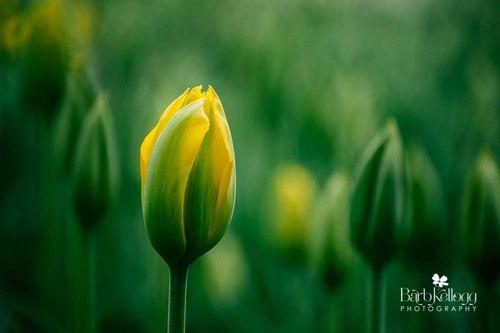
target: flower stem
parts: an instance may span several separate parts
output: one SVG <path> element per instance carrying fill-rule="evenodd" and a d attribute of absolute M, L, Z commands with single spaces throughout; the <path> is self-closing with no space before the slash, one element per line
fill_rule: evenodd
<path fill-rule="evenodd" d="M 490 299 L 491 291 L 484 285 L 480 287 L 482 301 L 479 310 L 479 319 L 480 321 L 478 326 L 479 326 L 481 332 L 487 333 L 492 332 L 490 329 L 490 321 L 489 310 L 491 306 L 491 302 Z"/>
<path fill-rule="evenodd" d="M 383 327 L 383 281 L 382 271 L 380 268 L 376 268 L 373 270 L 372 283 L 369 298 L 370 305 L 369 310 L 370 318 L 368 326 L 368 332 L 373 333 L 380 333 L 384 332 Z"/>
<path fill-rule="evenodd" d="M 169 300 L 168 328 L 167 333 L 185 333 L 186 303 L 187 280 L 188 270 L 188 265 L 179 265 L 170 267 L 170 277 Z"/>
<path fill-rule="evenodd" d="M 80 282 L 78 287 L 79 291 L 79 296 L 77 300 L 77 309 L 75 327 L 75 332 L 80 333 L 90 333 L 95 332 L 94 313 L 94 299 L 95 295 L 94 282 L 94 269 L 93 265 L 94 249 L 92 235 L 85 233 L 82 236 L 82 243 L 80 255 L 81 257 L 79 273 L 80 275 L 78 278 Z"/>

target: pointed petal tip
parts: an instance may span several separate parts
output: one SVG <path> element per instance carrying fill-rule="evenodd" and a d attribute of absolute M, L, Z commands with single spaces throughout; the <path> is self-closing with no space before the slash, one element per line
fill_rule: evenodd
<path fill-rule="evenodd" d="M 397 121 L 393 118 L 391 118 L 387 121 L 386 125 L 386 129 L 390 136 L 399 136 L 399 127 Z"/>

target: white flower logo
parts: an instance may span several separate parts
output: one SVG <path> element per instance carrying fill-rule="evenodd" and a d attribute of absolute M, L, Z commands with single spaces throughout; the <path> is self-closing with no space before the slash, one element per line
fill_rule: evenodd
<path fill-rule="evenodd" d="M 439 287 L 440 288 L 444 286 L 448 286 L 448 282 L 445 282 L 449 279 L 444 275 L 440 277 L 439 276 L 436 272 L 432 277 L 433 283 L 435 285 Z"/>

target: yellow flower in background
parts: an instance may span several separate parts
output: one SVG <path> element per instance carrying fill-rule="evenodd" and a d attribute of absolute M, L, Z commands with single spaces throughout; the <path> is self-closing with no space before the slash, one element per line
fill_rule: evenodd
<path fill-rule="evenodd" d="M 187 265 L 212 248 L 223 236 L 231 219 L 235 201 L 235 158 L 231 135 L 221 101 L 212 87 L 203 93 L 201 86 L 187 90 L 167 107 L 157 124 L 145 138 L 141 146 L 140 153 L 141 185 L 143 214 L 148 234 L 153 246 L 170 266 Z"/>
<path fill-rule="evenodd" d="M 300 256 L 305 253 L 306 249 L 311 212 L 316 190 L 316 185 L 314 179 L 307 169 L 299 165 L 289 165 L 281 167 L 277 170 L 274 176 L 272 186 L 272 213 L 275 224 L 275 233 L 279 246 L 291 254 Z"/>
<path fill-rule="evenodd" d="M 16 15 L 6 20 L 2 25 L 0 30 L 1 34 L 0 37 L 2 47 L 8 54 L 13 54 L 25 45 L 30 35 L 30 27 L 22 16 Z"/>
<path fill-rule="evenodd" d="M 233 234 L 229 232 L 215 249 L 203 257 L 203 262 L 208 284 L 207 292 L 214 302 L 224 306 L 233 305 L 238 302 L 245 290 L 249 273 L 248 265 L 245 256 L 240 240 Z"/>
<path fill-rule="evenodd" d="M 80 0 L 66 4 L 67 14 L 67 18 L 71 23 L 68 27 L 68 33 L 71 37 L 72 45 L 71 44 L 72 58 L 72 63 L 83 64 L 88 63 L 93 45 L 100 22 L 100 16 L 95 4 L 91 1 L 87 0 Z"/>
<path fill-rule="evenodd" d="M 88 1 L 79 1 L 74 4 L 73 16 L 75 23 L 73 29 L 73 33 L 78 37 L 78 41 L 85 47 L 89 47 L 91 45 L 95 32 L 95 28 L 97 16 L 97 11 L 95 7 L 92 2 Z"/>

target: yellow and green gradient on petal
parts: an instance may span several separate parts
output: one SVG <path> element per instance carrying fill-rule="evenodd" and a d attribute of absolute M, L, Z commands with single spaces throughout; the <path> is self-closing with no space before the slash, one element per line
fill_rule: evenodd
<path fill-rule="evenodd" d="M 234 151 L 228 124 L 219 98 L 211 86 L 203 93 L 201 86 L 187 90 L 167 107 L 157 124 L 145 138 L 141 146 L 141 173 L 143 212 L 146 225 L 152 244 L 170 266 L 182 261 L 188 263 L 193 261 L 214 246 L 224 234 L 232 215 L 235 197 L 235 170 Z"/>

